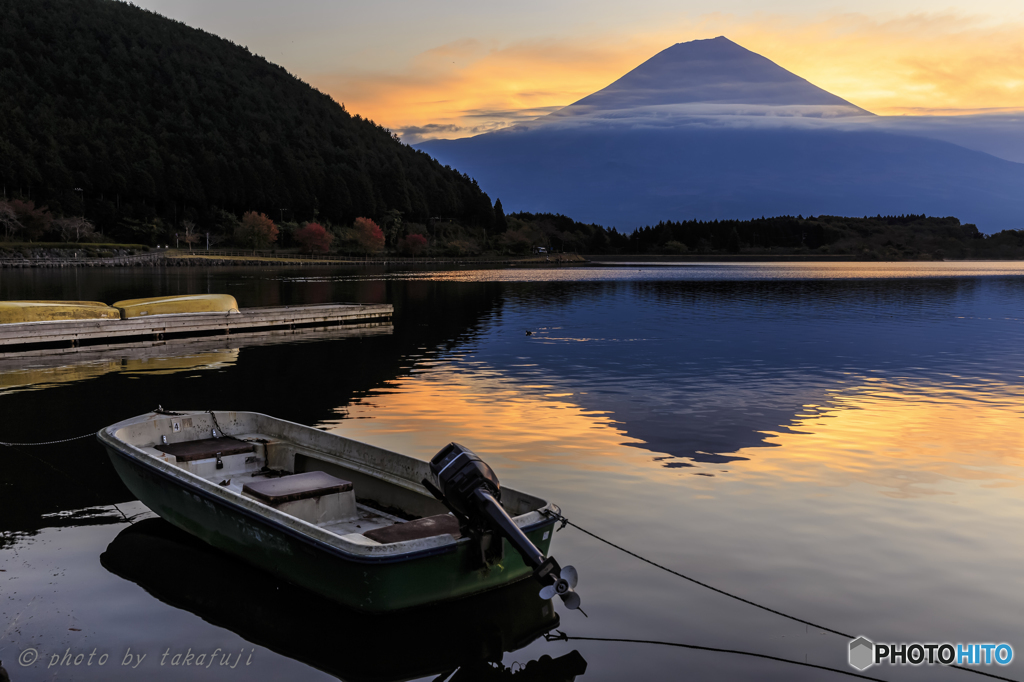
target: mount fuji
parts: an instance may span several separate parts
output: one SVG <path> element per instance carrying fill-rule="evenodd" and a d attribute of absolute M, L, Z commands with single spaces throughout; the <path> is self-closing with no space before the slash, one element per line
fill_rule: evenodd
<path fill-rule="evenodd" d="M 490 196 L 500 198 L 507 211 L 551 212 L 626 230 L 664 220 L 751 218 L 766 215 L 852 215 L 903 214 L 954 215 L 986 232 L 1024 227 L 1024 164 L 947 141 L 968 139 L 970 125 L 917 126 L 905 117 L 876 116 L 723 37 L 678 44 L 664 50 L 603 89 L 535 121 L 465 139 L 427 141 L 415 146 L 440 161 L 472 176 Z M 993 128 L 991 139 L 1008 139 Z M 1019 120 L 1001 124 L 1019 130 Z"/>
<path fill-rule="evenodd" d="M 608 86 L 549 116 L 551 120 L 579 116 L 613 116 L 640 111 L 699 114 L 704 113 L 738 114 L 755 112 L 825 117 L 870 116 L 868 112 L 814 85 L 763 57 L 723 37 L 677 44 L 661 52 Z"/>

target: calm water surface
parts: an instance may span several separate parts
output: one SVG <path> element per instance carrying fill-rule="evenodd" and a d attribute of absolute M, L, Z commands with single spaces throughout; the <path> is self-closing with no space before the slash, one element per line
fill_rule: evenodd
<path fill-rule="evenodd" d="M 664 565 L 731 593 L 836 630 L 884 642 L 1008 642 L 1018 652 L 1013 664 L 984 671 L 1024 680 L 1024 499 L 1024 266 L 1014 263 L 808 264 L 642 265 L 577 269 L 408 271 L 225 269 L 0 271 L 0 298 L 68 298 L 104 300 L 179 293 L 233 293 L 243 306 L 335 301 L 392 302 L 395 326 L 354 337 L 316 333 L 253 343 L 210 341 L 190 348 L 55 361 L 0 359 L 0 441 L 29 442 L 76 436 L 155 407 L 257 410 L 427 459 L 451 439 L 465 443 L 492 464 L 504 484 L 553 499 L 573 522 Z M 422 655 L 406 645 L 419 629 L 464 635 L 450 612 L 371 624 L 394 650 L 358 639 L 366 625 L 346 613 L 306 624 L 296 606 L 309 598 L 220 555 L 173 539 L 123 487 L 97 443 L 88 440 L 42 447 L 0 447 L 0 659 L 14 681 L 60 679 L 390 679 L 415 673 L 385 660 Z M 652 640 L 758 653 L 845 670 L 847 640 L 747 605 L 643 564 L 569 527 L 557 534 L 551 551 L 579 569 L 583 605 L 590 617 L 562 611 L 559 629 L 574 637 Z M 739 655 L 644 644 L 587 641 L 547 642 L 542 638 L 504 655 L 505 667 L 578 651 L 588 664 L 582 680 L 843 680 L 837 673 Z M 876 666 L 864 673 L 885 680 L 981 680 L 978 675 L 941 668 Z M 160 666 L 162 653 L 211 652 L 218 647 L 243 656 L 237 668 Z M 104 667 L 49 665 L 53 653 L 91 653 L 111 655 Z M 424 679 L 446 679 L 459 662 L 423 669 Z M 332 626 L 354 644 L 338 647 L 322 635 Z M 15 661 L 30 646 L 41 660 L 25 668 Z M 148 656 L 134 668 L 122 664 L 127 649 Z"/>

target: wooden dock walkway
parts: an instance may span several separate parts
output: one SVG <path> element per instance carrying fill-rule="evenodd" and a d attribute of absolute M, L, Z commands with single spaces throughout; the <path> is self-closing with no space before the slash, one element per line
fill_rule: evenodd
<path fill-rule="evenodd" d="M 139 341 L 235 334 L 235 333 L 390 321 L 394 309 L 390 304 L 325 304 L 245 308 L 233 313 L 220 312 L 186 313 L 146 316 L 119 320 L 89 320 L 29 323 L 0 325 L 0 358 L 35 348 L 76 347 L 86 345 L 134 343 Z"/>

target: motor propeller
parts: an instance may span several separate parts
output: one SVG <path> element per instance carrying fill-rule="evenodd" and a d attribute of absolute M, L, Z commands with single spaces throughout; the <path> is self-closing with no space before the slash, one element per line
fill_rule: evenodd
<path fill-rule="evenodd" d="M 562 568 L 554 583 L 549 584 L 542 588 L 540 592 L 540 597 L 545 600 L 553 599 L 556 595 L 560 597 L 568 609 L 578 609 L 581 603 L 581 599 L 574 589 L 578 582 L 578 575 L 576 570 L 572 565 Z"/>
<path fill-rule="evenodd" d="M 533 569 L 533 576 L 544 585 L 539 596 L 546 600 L 559 596 L 568 609 L 579 609 L 581 600 L 574 589 L 578 582 L 578 573 L 573 566 L 561 567 L 553 557 L 546 557 L 525 535 L 500 505 L 501 487 L 493 470 L 474 453 L 457 443 L 450 443 L 433 457 L 429 466 L 434 482 L 424 478 L 423 485 L 456 516 L 469 535 L 477 534 L 481 531 L 495 533 L 507 540 Z"/>

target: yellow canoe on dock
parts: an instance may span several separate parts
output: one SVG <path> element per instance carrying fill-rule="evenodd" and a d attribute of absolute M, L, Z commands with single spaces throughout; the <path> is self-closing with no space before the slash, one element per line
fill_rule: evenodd
<path fill-rule="evenodd" d="M 238 313 L 238 305 L 236 300 L 233 296 L 224 294 L 199 294 L 195 295 L 170 296 L 124 300 L 113 303 L 113 308 L 119 310 L 122 319 L 145 316 L 188 313 L 219 312 Z"/>
<path fill-rule="evenodd" d="M 118 310 L 104 303 L 91 301 L 0 301 L 0 324 L 8 324 L 38 322 L 53 322 L 79 320 L 120 319 L 121 315 Z"/>

